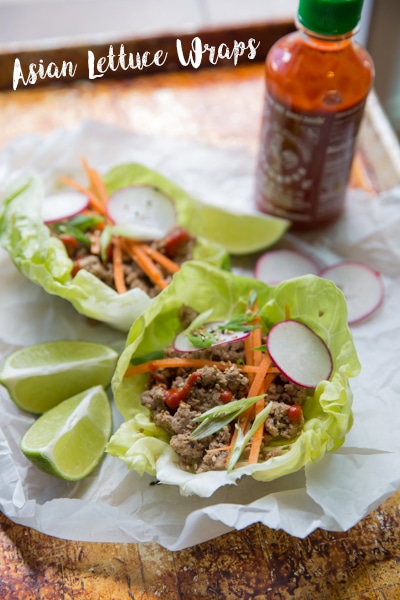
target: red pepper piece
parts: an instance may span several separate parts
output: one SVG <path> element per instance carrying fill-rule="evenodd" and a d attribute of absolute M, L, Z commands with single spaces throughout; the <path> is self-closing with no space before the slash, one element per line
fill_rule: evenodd
<path fill-rule="evenodd" d="M 67 252 L 69 256 L 72 256 L 77 249 L 78 247 L 78 243 L 75 237 L 70 234 L 60 234 L 58 238 L 62 241 L 66 248 Z"/>
<path fill-rule="evenodd" d="M 220 398 L 221 400 L 224 404 L 230 402 L 232 399 L 233 395 L 231 391 L 229 390 L 222 390 L 220 393 Z"/>
<path fill-rule="evenodd" d="M 296 423 L 301 421 L 303 412 L 301 406 L 297 404 L 291 405 L 288 411 L 288 417 L 291 422 Z"/>
<path fill-rule="evenodd" d="M 173 258 L 178 254 L 179 250 L 182 245 L 190 240 L 190 235 L 188 231 L 182 228 L 176 228 L 168 235 L 164 243 L 164 249 L 165 253 L 169 258 Z"/>

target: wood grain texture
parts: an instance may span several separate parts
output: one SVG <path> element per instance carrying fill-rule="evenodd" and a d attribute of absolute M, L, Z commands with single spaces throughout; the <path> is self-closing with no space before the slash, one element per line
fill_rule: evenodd
<path fill-rule="evenodd" d="M 301 540 L 258 524 L 179 552 L 171 552 L 155 544 L 134 544 L 82 543 L 53 538 L 17 524 L 0 515 L 0 600 L 7 600 L 122 599 L 147 600 L 330 600 L 400 600 L 400 491 L 348 532 L 334 533 L 318 530 Z M 46 135 L 58 127 L 72 127 L 87 118 L 94 118 L 138 132 L 189 139 L 229 148 L 245 148 L 256 153 L 263 94 L 262 65 L 252 65 L 234 69 L 204 70 L 198 73 L 184 72 L 87 84 L 83 82 L 62 86 L 0 93 L 0 148 L 19 135 L 34 134 Z M 375 192 L 380 187 L 374 168 L 376 152 L 384 162 L 385 144 L 377 143 L 361 146 L 351 184 Z M 392 169 L 384 184 L 390 186 L 396 184 L 396 169 Z"/>
<path fill-rule="evenodd" d="M 150 600 L 158 598 L 165 600 L 226 600 L 230 599 L 265 600 L 400 600 L 400 492 L 396 494 L 348 532 L 335 533 L 318 530 L 301 540 L 258 524 L 253 525 L 241 531 L 229 533 L 213 540 L 178 552 L 171 552 L 156 544 L 121 544 L 73 542 L 50 537 L 31 529 L 13 523 L 4 516 L 0 516 L 0 599 L 5 600 L 57 600 L 83 598 L 102 600 L 121 599 Z"/>

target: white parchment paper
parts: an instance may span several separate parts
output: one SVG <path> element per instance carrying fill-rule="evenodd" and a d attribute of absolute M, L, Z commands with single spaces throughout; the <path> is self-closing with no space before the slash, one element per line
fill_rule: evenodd
<path fill-rule="evenodd" d="M 125 542 L 157 542 L 169 549 L 181 549 L 215 537 L 234 528 L 243 528 L 258 521 L 272 528 L 278 528 L 298 537 L 304 537 L 318 527 L 329 530 L 347 530 L 400 487 L 400 214 L 400 187 L 373 198 L 359 191 L 349 191 L 346 212 L 337 224 L 317 233 L 286 236 L 284 243 L 310 252 L 323 265 L 345 258 L 362 260 L 382 273 L 386 291 L 384 304 L 370 319 L 352 328 L 362 367 L 362 374 L 351 382 L 354 395 L 354 425 L 342 449 L 299 472 L 271 483 L 261 483 L 245 477 L 236 485 L 222 488 L 210 498 L 184 497 L 172 486 L 156 485 L 152 478 L 128 471 L 122 462 L 108 455 L 92 476 L 78 483 L 63 482 L 40 472 L 27 461 L 19 450 L 18 442 L 33 418 L 18 410 L 10 400 L 5 389 L 0 386 L 0 509 L 12 520 L 54 536 L 84 541 Z M 245 152 L 210 148 L 179 140 L 148 138 L 95 122 L 86 122 L 71 130 L 56 130 L 49 137 L 27 136 L 17 139 L 0 152 L 0 198 L 10 181 L 31 170 L 39 171 L 46 179 L 80 170 L 81 156 L 102 172 L 119 163 L 135 160 L 170 177 L 199 199 L 234 209 L 253 211 L 252 199 L 254 158 Z M 4 251 L 0 249 L 0 360 L 18 347 L 52 339 L 86 339 L 105 342 L 120 350 L 124 342 L 123 335 L 102 325 L 90 323 L 63 300 L 48 295 L 19 274 Z M 121 419 L 114 409 L 115 428 Z"/>

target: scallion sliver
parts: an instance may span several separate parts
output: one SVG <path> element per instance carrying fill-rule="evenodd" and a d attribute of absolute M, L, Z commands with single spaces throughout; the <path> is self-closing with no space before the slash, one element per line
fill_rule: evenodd
<path fill-rule="evenodd" d="M 237 423 L 236 426 L 238 433 L 235 443 L 231 451 L 229 460 L 227 468 L 227 473 L 231 472 L 239 459 L 245 448 L 248 443 L 257 430 L 265 420 L 271 411 L 272 407 L 272 402 L 269 403 L 256 417 L 249 431 L 244 435 Z"/>
<path fill-rule="evenodd" d="M 193 419 L 201 424 L 191 433 L 190 438 L 195 440 L 202 439 L 217 432 L 229 423 L 241 415 L 246 410 L 258 401 L 262 399 L 265 395 L 254 396 L 254 397 L 238 399 L 228 403 L 214 407 Z"/>

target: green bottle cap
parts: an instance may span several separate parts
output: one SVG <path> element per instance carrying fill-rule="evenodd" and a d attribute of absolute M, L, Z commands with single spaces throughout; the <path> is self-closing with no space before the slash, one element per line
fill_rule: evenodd
<path fill-rule="evenodd" d="M 305 28 L 316 33 L 327 35 L 338 35 L 350 32 L 355 29 L 360 20 L 363 3 L 363 0 L 300 0 L 298 12 L 298 22 Z"/>

